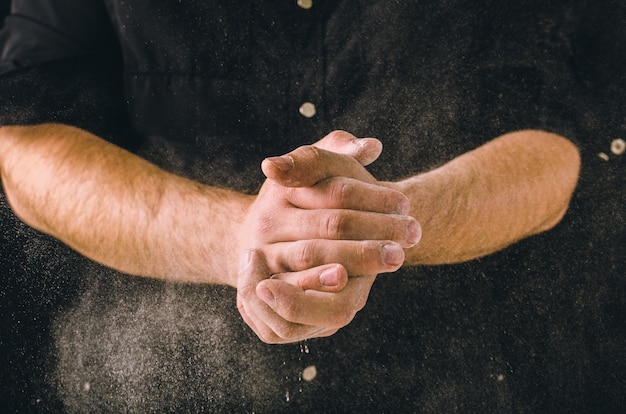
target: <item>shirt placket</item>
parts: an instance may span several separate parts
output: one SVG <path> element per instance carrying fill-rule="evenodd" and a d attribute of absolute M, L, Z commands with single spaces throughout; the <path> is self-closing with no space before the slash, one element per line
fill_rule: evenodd
<path fill-rule="evenodd" d="M 322 134 L 326 132 L 324 123 L 325 113 L 323 98 L 323 89 L 324 70 L 323 41 L 324 15 L 321 5 L 312 0 L 294 0 L 293 13 L 295 17 L 290 35 L 293 53 L 293 59 L 290 66 L 290 101 L 289 105 L 290 117 L 295 133 L 300 134 L 304 140 L 320 139 Z"/>

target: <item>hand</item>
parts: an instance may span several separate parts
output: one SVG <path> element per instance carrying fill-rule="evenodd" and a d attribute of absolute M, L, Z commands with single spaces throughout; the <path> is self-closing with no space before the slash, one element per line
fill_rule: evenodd
<path fill-rule="evenodd" d="M 286 272 L 275 274 L 269 279 L 272 273 L 264 256 L 258 251 L 249 251 L 242 271 L 239 276 L 238 293 L 238 307 L 244 319 L 263 341 L 274 343 L 291 342 L 306 338 L 330 335 L 349 323 L 355 315 L 364 305 L 375 277 L 379 273 L 381 259 L 385 267 L 385 258 L 397 261 L 390 271 L 395 270 L 403 261 L 403 251 L 396 243 L 380 244 L 372 250 L 357 244 L 344 245 L 350 262 L 360 266 L 351 268 L 355 273 L 369 276 L 352 277 L 347 281 L 347 269 L 339 264 L 316 266 L 308 262 L 300 265 L 305 269 L 298 272 Z M 282 159 L 270 159 L 263 163 L 263 169 L 268 177 L 274 177 L 291 185 L 313 185 L 307 188 L 278 188 L 292 205 L 304 209 L 322 209 L 335 207 L 339 209 L 352 209 L 353 219 L 368 217 L 363 212 L 373 211 L 383 215 L 389 212 L 402 213 L 408 210 L 408 204 L 402 195 L 380 186 L 358 163 L 348 157 L 339 158 L 311 147 L 302 147 Z M 368 164 L 377 158 L 381 150 L 380 142 L 373 139 L 358 140 L 346 132 L 335 132 L 323 139 L 315 146 L 352 154 L 363 164 Z M 420 226 L 410 217 L 409 222 L 402 231 L 405 236 L 399 238 L 399 242 L 410 247 L 420 238 Z M 368 184 L 353 178 L 338 177 L 344 173 L 372 183 Z M 357 241 L 372 236 L 373 232 L 368 235 L 354 237 Z M 331 247 L 323 255 L 332 256 L 333 251 Z M 303 246 L 314 241 L 304 239 Z M 289 246 L 289 242 L 281 242 L 280 246 Z M 288 238 L 290 234 L 282 234 L 282 238 Z M 327 203 L 329 193 L 331 203 Z"/>
<path fill-rule="evenodd" d="M 260 250 L 266 258 L 269 269 L 274 273 L 299 271 L 330 263 L 342 263 L 351 275 L 375 274 L 397 270 L 404 260 L 403 248 L 414 246 L 421 236 L 421 229 L 416 220 L 406 215 L 409 209 L 409 202 L 402 193 L 379 184 L 353 157 L 328 151 L 312 146 L 303 146 L 285 156 L 266 159 L 262 166 L 264 173 L 269 177 L 249 211 L 240 233 L 239 244 L 245 247 Z M 341 133 L 353 139 L 352 135 Z"/>
<path fill-rule="evenodd" d="M 310 338 L 330 336 L 352 321 L 355 315 L 365 304 L 371 287 L 375 279 L 376 275 L 352 277 L 348 280 L 348 276 L 343 267 L 339 265 L 326 265 L 295 273 L 276 274 L 272 276 L 260 252 L 255 250 L 248 250 L 243 254 L 240 267 L 237 306 L 244 320 L 265 343 L 290 343 Z M 322 283 L 324 279 L 323 275 L 334 282 L 332 286 Z"/>

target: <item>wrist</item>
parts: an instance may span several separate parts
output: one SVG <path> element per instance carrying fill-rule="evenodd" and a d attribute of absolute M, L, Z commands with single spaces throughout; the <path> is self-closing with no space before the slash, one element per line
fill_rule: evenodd
<path fill-rule="evenodd" d="M 250 230 L 247 228 L 245 219 L 251 206 L 256 198 L 256 196 L 238 194 L 237 200 L 233 205 L 234 210 L 232 220 L 232 229 L 225 241 L 224 269 L 226 269 L 223 283 L 235 288 L 238 286 L 241 260 L 243 254 L 248 246 L 245 241 L 245 236 Z"/>
<path fill-rule="evenodd" d="M 409 199 L 410 207 L 408 215 L 416 219 L 420 224 L 422 232 L 420 241 L 414 246 L 405 250 L 405 257 L 404 266 L 425 265 L 438 260 L 432 256 L 437 256 L 440 249 L 436 247 L 434 235 L 440 235 L 443 229 L 437 227 L 438 220 L 436 218 L 446 214 L 446 209 L 451 206 L 444 201 L 445 193 L 441 191 L 442 187 L 435 184 L 441 178 L 438 169 L 429 172 L 418 174 L 402 181 L 385 184 L 405 195 Z"/>
<path fill-rule="evenodd" d="M 174 176 L 163 193 L 158 222 L 153 227 L 152 237 L 158 239 L 167 264 L 162 274 L 158 277 L 182 282 L 236 286 L 239 242 L 239 230 L 252 197 L 235 191 L 202 185 L 197 182 Z"/>
<path fill-rule="evenodd" d="M 218 278 L 218 283 L 233 287 L 237 287 L 238 282 L 240 259 L 242 253 L 247 246 L 245 242 L 245 236 L 247 231 L 245 224 L 245 219 L 252 204 L 257 197 L 227 190 L 223 190 L 227 192 L 224 194 L 228 216 L 222 227 L 221 235 L 217 241 L 218 244 L 213 249 L 207 248 L 207 258 L 214 263 L 212 270 L 214 277 Z"/>

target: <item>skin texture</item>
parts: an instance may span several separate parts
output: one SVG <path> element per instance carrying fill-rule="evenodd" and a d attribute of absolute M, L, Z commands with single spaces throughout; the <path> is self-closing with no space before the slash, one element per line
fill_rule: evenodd
<path fill-rule="evenodd" d="M 363 168 L 379 156 L 382 145 L 375 139 L 359 140 L 344 131 L 335 131 L 313 146 L 303 146 L 284 156 L 266 159 L 261 167 L 268 178 L 256 197 L 200 184 L 168 173 L 82 130 L 63 125 L 50 124 L 31 127 L 0 127 L 0 172 L 6 195 L 16 214 L 28 224 L 55 237 L 94 260 L 127 273 L 185 282 L 229 284 L 238 288 L 237 305 L 244 319 L 263 341 L 271 343 L 293 342 L 306 338 L 331 335 L 349 322 L 364 305 L 376 275 L 407 265 L 454 263 L 489 254 L 522 238 L 549 229 L 564 216 L 581 168 L 577 149 L 565 138 L 541 131 L 521 131 L 504 135 L 438 168 L 397 183 L 379 182 Z"/>

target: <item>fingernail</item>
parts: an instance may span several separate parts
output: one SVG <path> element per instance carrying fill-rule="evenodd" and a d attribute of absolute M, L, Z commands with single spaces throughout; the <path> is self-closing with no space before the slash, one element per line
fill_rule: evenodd
<path fill-rule="evenodd" d="M 292 158 L 288 156 L 281 156 L 279 157 L 273 157 L 267 158 L 267 160 L 274 164 L 280 171 L 284 173 L 289 171 L 293 169 L 294 167 L 294 163 Z"/>
<path fill-rule="evenodd" d="M 321 273 L 319 278 L 322 285 L 324 286 L 333 287 L 339 285 L 339 276 L 336 265 L 335 267 L 325 270 Z"/>
<path fill-rule="evenodd" d="M 264 286 L 257 288 L 256 292 L 259 298 L 261 299 L 267 304 L 271 307 L 274 307 L 276 303 L 276 300 L 273 294 L 270 289 Z"/>
<path fill-rule="evenodd" d="M 410 245 L 415 245 L 420 241 L 422 233 L 420 224 L 415 220 L 411 219 L 406 229 L 406 242 Z"/>
<path fill-rule="evenodd" d="M 390 243 L 384 245 L 381 250 L 382 257 L 383 263 L 392 266 L 398 266 L 402 264 L 404 260 L 404 253 L 403 249 L 399 244 L 395 243 Z"/>

